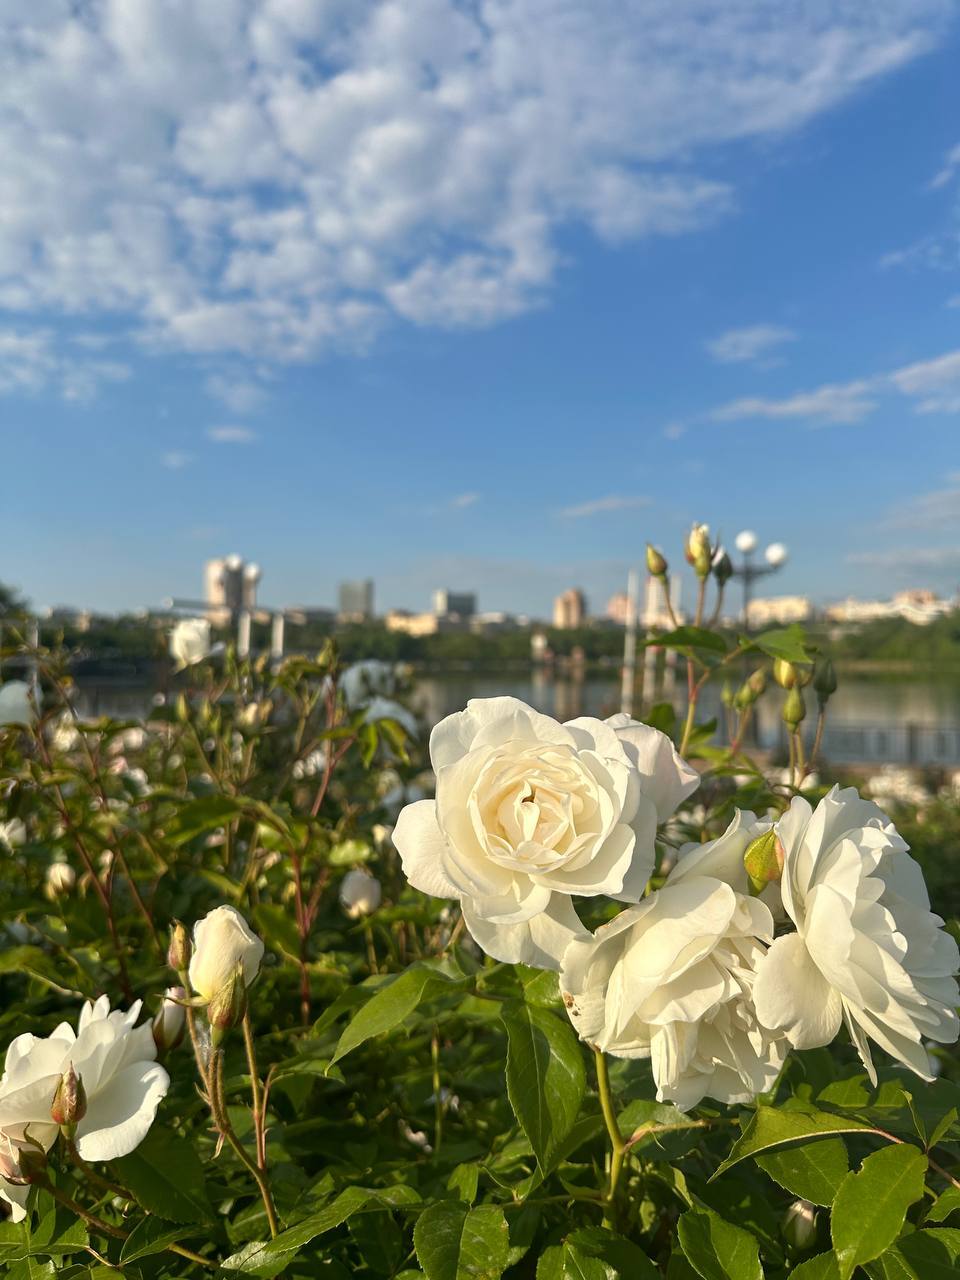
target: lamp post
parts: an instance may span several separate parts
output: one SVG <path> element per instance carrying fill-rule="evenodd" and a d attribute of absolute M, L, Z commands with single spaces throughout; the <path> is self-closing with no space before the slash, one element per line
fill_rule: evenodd
<path fill-rule="evenodd" d="M 733 575 L 743 581 L 743 608 L 742 619 L 744 630 L 749 630 L 749 610 L 753 586 L 756 580 L 779 570 L 787 562 L 788 554 L 786 546 L 780 542 L 775 542 L 768 545 L 764 552 L 764 563 L 757 562 L 753 558 L 758 542 L 756 534 L 750 530 L 744 530 L 736 535 L 735 545 L 744 557 L 742 563 L 733 567 Z"/>

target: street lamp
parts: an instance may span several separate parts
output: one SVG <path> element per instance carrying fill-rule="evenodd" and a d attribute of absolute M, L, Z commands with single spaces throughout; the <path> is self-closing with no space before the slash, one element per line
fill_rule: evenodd
<path fill-rule="evenodd" d="M 788 550 L 782 542 L 775 542 L 768 545 L 764 552 L 765 563 L 758 563 L 753 560 L 753 555 L 756 550 L 758 542 L 756 534 L 750 530 L 743 530 L 735 536 L 735 547 L 743 554 L 743 563 L 733 567 L 733 575 L 743 581 L 743 607 L 742 620 L 745 631 L 749 626 L 749 609 L 753 585 L 756 580 L 779 570 L 788 560 Z"/>

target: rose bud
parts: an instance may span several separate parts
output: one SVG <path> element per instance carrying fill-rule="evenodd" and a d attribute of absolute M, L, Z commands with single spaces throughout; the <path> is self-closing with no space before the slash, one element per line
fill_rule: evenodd
<path fill-rule="evenodd" d="M 186 997 L 185 989 L 179 985 L 167 988 L 160 1008 L 153 1019 L 152 1034 L 159 1055 L 178 1047 L 184 1036 L 186 1010 L 182 1002 Z"/>
<path fill-rule="evenodd" d="M 189 936 L 185 926 L 179 921 L 174 921 L 171 928 L 170 941 L 167 956 L 167 960 L 169 967 L 179 974 L 186 971 L 191 961 L 192 948 Z"/>
<path fill-rule="evenodd" d="M 723 587 L 733 575 L 733 566 L 727 551 L 722 547 L 718 547 L 713 557 L 712 570 L 719 586 Z"/>
<path fill-rule="evenodd" d="M 85 1115 L 87 1108 L 86 1094 L 82 1080 L 75 1070 L 73 1063 L 69 1063 L 67 1070 L 63 1072 L 52 1101 L 49 1115 L 56 1125 L 71 1131 Z"/>
<path fill-rule="evenodd" d="M 234 973 L 228 980 L 214 995 L 207 1007 L 207 1016 L 210 1027 L 213 1046 L 218 1047 L 222 1040 L 225 1032 L 239 1024 L 242 1020 L 247 1008 L 246 984 L 242 967 L 238 964 Z"/>
<path fill-rule="evenodd" d="M 774 679 L 779 686 L 786 690 L 792 689 L 797 682 L 797 671 L 793 664 L 784 658 L 776 658 L 773 664 L 773 673 Z"/>
<path fill-rule="evenodd" d="M 792 732 L 796 732 L 806 715 L 806 708 L 802 693 L 799 687 L 795 686 L 788 691 L 782 710 L 782 718 L 784 722 Z"/>
<path fill-rule="evenodd" d="M 668 563 L 660 551 L 651 544 L 647 542 L 646 551 L 646 563 L 649 574 L 654 577 L 661 578 L 666 575 L 668 568 Z"/>
<path fill-rule="evenodd" d="M 699 578 L 704 579 L 710 574 L 713 557 L 713 550 L 710 543 L 709 526 L 695 523 L 692 527 L 686 541 L 685 552 L 686 559 L 694 569 Z"/>
<path fill-rule="evenodd" d="M 52 862 L 46 870 L 44 893 L 52 902 L 58 898 L 69 894 L 73 889 L 76 883 L 76 872 L 67 862 Z"/>
<path fill-rule="evenodd" d="M 382 896 L 380 882 L 371 874 L 360 867 L 350 871 L 344 878 L 340 887 L 340 903 L 346 915 L 353 920 L 370 914 L 376 910 L 380 904 Z"/>
<path fill-rule="evenodd" d="M 813 686 L 818 698 L 821 710 L 825 705 L 837 688 L 837 678 L 832 661 L 827 657 L 822 656 L 817 658 L 813 671 Z"/>
<path fill-rule="evenodd" d="M 743 863 L 753 889 L 758 895 L 769 884 L 781 878 L 784 860 L 784 849 L 774 829 L 770 830 L 755 838 L 747 847 L 743 856 Z"/>
<path fill-rule="evenodd" d="M 22 1144 L 3 1134 L 0 1138 L 0 1178 L 15 1186 L 27 1186 L 34 1182 L 43 1173 L 47 1163 L 46 1155 L 41 1146 L 29 1141 Z"/>
<path fill-rule="evenodd" d="M 223 905 L 212 911 L 193 927 L 193 953 L 189 966 L 189 981 L 194 992 L 206 1001 L 211 1001 L 234 977 L 239 967 L 244 987 L 251 985 L 258 975 L 264 952 L 264 944 L 251 930 L 241 913 L 231 906 Z"/>
<path fill-rule="evenodd" d="M 781 1222 L 781 1232 L 788 1243 L 798 1250 L 805 1251 L 813 1247 L 817 1239 L 816 1210 L 812 1203 L 803 1199 L 798 1199 L 788 1207 Z"/>

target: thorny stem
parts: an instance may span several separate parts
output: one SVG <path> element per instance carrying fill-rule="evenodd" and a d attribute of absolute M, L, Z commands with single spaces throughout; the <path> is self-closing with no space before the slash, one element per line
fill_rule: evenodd
<path fill-rule="evenodd" d="M 128 1239 L 128 1233 L 104 1221 L 89 1211 L 67 1194 L 52 1184 L 47 1178 L 39 1183 L 53 1198 L 82 1219 L 97 1232 L 122 1240 Z M 174 1242 L 165 1246 L 167 1250 L 209 1269 L 216 1269 L 216 1264 L 196 1253 Z"/>
<path fill-rule="evenodd" d="M 229 1119 L 223 1097 L 223 1051 L 216 1048 L 213 1052 L 210 1071 L 212 1112 L 214 1120 L 219 1130 L 256 1182 L 262 1199 L 272 1239 L 279 1233 L 279 1225 L 271 1193 L 265 1172 L 250 1156 L 236 1134 Z"/>
<path fill-rule="evenodd" d="M 245 1011 L 242 1022 L 243 1035 L 251 1084 L 252 1112 L 257 1152 L 257 1163 L 261 1170 L 266 1170 L 265 1129 L 265 1109 L 258 1069 L 252 1027 L 248 1012 Z"/>
<path fill-rule="evenodd" d="M 813 771 L 820 751 L 824 731 L 826 715 L 826 704 L 821 704 L 819 708 L 813 746 L 804 771 L 798 781 L 798 786 L 802 785 L 805 776 Z"/>
<path fill-rule="evenodd" d="M 601 1050 L 594 1049 L 599 1098 L 603 1116 L 611 1144 L 611 1159 L 607 1194 L 605 1198 L 604 1225 L 613 1226 L 613 1205 L 626 1151 L 626 1146 L 619 1129 L 613 1105 L 606 1060 Z"/>

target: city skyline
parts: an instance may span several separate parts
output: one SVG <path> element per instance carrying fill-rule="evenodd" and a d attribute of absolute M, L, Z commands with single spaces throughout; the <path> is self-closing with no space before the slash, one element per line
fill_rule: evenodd
<path fill-rule="evenodd" d="M 284 7 L 261 0 L 165 8 L 145 0 L 120 19 L 115 5 L 43 6 L 0 14 L 0 140 L 4 145 L 8 213 L 0 223 L 0 433 L 8 482 L 0 509 L 0 579 L 42 604 L 132 610 L 201 589 L 197 565 L 235 549 L 264 564 L 269 599 L 334 605 L 340 580 L 375 578 L 379 609 L 426 606 L 438 585 L 475 592 L 485 609 L 549 615 L 554 597 L 574 585 L 600 601 L 621 590 L 650 539 L 679 567 L 688 524 L 702 519 L 729 544 L 744 525 L 791 548 L 776 591 L 825 601 L 918 585 L 949 593 L 960 575 L 960 115 L 956 81 L 960 27 L 947 0 L 898 0 L 867 10 L 852 0 L 793 5 L 773 34 L 761 0 L 713 15 L 693 0 L 662 8 L 600 1 L 582 14 L 556 0 L 508 0 L 483 22 L 456 0 Z"/>

